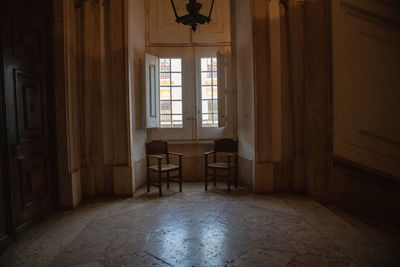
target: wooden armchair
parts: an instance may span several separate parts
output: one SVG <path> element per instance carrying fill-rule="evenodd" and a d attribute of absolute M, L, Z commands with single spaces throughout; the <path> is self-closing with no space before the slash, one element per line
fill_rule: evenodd
<path fill-rule="evenodd" d="M 159 188 L 159 196 L 162 197 L 162 174 L 165 173 L 167 174 L 166 179 L 167 184 L 167 188 L 169 188 L 171 182 L 179 183 L 179 192 L 182 192 L 182 158 L 184 155 L 180 153 L 168 152 L 168 143 L 164 141 L 153 141 L 146 144 L 146 152 L 147 174 L 147 192 L 150 192 L 150 187 L 151 185 Z M 177 165 L 170 164 L 170 155 L 179 157 L 179 166 Z M 157 180 L 152 182 L 151 179 L 151 173 L 157 173 Z M 150 165 L 151 159 L 157 160 L 157 165 Z M 178 171 L 178 175 L 170 176 L 170 172 L 174 171 Z M 160 155 L 165 155 L 165 163 L 162 162 L 164 157 Z"/>
<path fill-rule="evenodd" d="M 215 141 L 214 146 L 214 151 L 204 153 L 205 161 L 205 190 L 208 191 L 208 182 L 213 181 L 215 187 L 217 178 L 217 177 L 226 179 L 229 194 L 232 181 L 231 176 L 233 170 L 235 173 L 234 180 L 236 189 L 238 186 L 238 141 L 231 139 L 220 139 Z M 217 153 L 226 153 L 226 162 L 217 162 Z M 212 163 L 209 163 L 208 155 L 213 154 L 213 159 Z M 225 175 L 218 174 L 217 171 L 224 171 Z M 210 175 L 209 170 L 213 170 Z"/>

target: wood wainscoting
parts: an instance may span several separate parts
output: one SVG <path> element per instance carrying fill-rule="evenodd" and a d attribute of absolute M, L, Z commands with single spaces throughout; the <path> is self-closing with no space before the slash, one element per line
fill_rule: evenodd
<path fill-rule="evenodd" d="M 391 223 L 398 224 L 400 217 L 400 178 L 389 175 L 366 167 L 339 157 L 335 157 L 333 167 L 333 189 L 335 197 L 335 204 L 347 210 L 366 217 Z"/>

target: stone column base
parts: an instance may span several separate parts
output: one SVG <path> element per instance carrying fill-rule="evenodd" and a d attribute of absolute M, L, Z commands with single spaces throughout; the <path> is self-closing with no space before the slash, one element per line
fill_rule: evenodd
<path fill-rule="evenodd" d="M 69 174 L 64 174 L 66 175 L 59 174 L 59 200 L 61 209 L 76 209 L 80 204 L 82 200 L 81 176 L 81 174 L 79 170 Z"/>
<path fill-rule="evenodd" d="M 113 194 L 116 196 L 121 196 L 130 197 L 134 195 L 135 189 L 134 172 L 132 167 L 130 166 L 114 166 L 113 169 Z"/>
<path fill-rule="evenodd" d="M 76 171 L 71 174 L 72 188 L 72 205 L 73 209 L 75 209 L 81 204 L 82 198 L 81 176 L 80 170 Z"/>
<path fill-rule="evenodd" d="M 255 163 L 254 184 L 254 192 L 257 193 L 273 193 L 274 189 L 274 163 Z"/>

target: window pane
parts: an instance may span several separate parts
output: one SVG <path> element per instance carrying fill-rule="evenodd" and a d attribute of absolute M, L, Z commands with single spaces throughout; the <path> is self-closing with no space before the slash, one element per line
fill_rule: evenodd
<path fill-rule="evenodd" d="M 182 88 L 180 87 L 172 87 L 172 100 L 182 100 Z"/>
<path fill-rule="evenodd" d="M 218 126 L 218 114 L 214 114 L 213 117 L 214 121 L 213 122 L 215 126 Z"/>
<path fill-rule="evenodd" d="M 181 73 L 172 73 L 171 76 L 172 76 L 171 83 L 172 86 L 181 86 L 182 84 L 182 77 Z"/>
<path fill-rule="evenodd" d="M 213 119 L 212 114 L 203 114 L 202 117 L 202 123 L 204 128 L 204 126 L 207 127 L 212 126 L 213 122 L 212 117 Z"/>
<path fill-rule="evenodd" d="M 182 127 L 183 118 L 182 113 L 182 74 L 181 59 L 160 59 L 160 111 L 162 115 L 160 119 L 161 127 L 166 128 L 177 128 Z"/>
<path fill-rule="evenodd" d="M 214 99 L 217 99 L 218 97 L 218 88 L 214 86 L 213 89 L 213 95 Z"/>
<path fill-rule="evenodd" d="M 202 58 L 201 61 L 201 71 L 210 71 L 211 65 L 211 58 Z"/>
<path fill-rule="evenodd" d="M 181 59 L 171 59 L 171 71 L 174 72 L 181 72 Z"/>
<path fill-rule="evenodd" d="M 206 101 L 202 101 L 202 113 L 213 113 L 212 106 L 212 101 L 210 100 L 204 100 Z"/>
<path fill-rule="evenodd" d="M 200 75 L 202 75 L 201 78 L 201 84 L 204 85 L 211 85 L 212 81 L 211 76 L 211 72 L 204 72 Z"/>
<path fill-rule="evenodd" d="M 172 114 L 182 114 L 182 101 L 173 101 L 172 104 Z"/>
<path fill-rule="evenodd" d="M 218 97 L 217 86 L 218 82 L 217 71 L 217 58 L 201 58 L 201 68 L 202 100 L 202 127 L 218 127 Z"/>
<path fill-rule="evenodd" d="M 213 72 L 212 76 L 213 74 L 213 85 L 217 85 L 218 83 L 218 74 L 215 72 Z"/>
<path fill-rule="evenodd" d="M 183 118 L 182 115 L 173 115 L 172 117 L 173 121 L 182 121 Z"/>
<path fill-rule="evenodd" d="M 212 61 L 213 67 L 213 71 L 217 71 L 217 58 L 213 58 Z"/>
<path fill-rule="evenodd" d="M 160 87 L 160 99 L 163 100 L 170 100 L 170 87 Z"/>
<path fill-rule="evenodd" d="M 213 107 L 212 112 L 214 113 L 218 113 L 218 101 L 217 100 L 213 100 Z"/>
<path fill-rule="evenodd" d="M 169 101 L 161 101 L 160 104 L 160 110 L 161 114 L 171 114 L 171 102 Z"/>
<path fill-rule="evenodd" d="M 182 121 L 182 115 L 173 115 L 172 117 L 172 121 L 173 127 L 176 127 L 184 125 L 182 123 L 183 119 Z"/>
<path fill-rule="evenodd" d="M 160 72 L 169 72 L 170 59 L 160 59 Z"/>
<path fill-rule="evenodd" d="M 173 121 L 171 128 L 182 128 L 183 125 L 181 121 L 176 121 L 178 122 Z"/>
<path fill-rule="evenodd" d="M 171 125 L 171 115 L 161 115 L 160 117 L 160 121 L 161 127 L 170 127 Z"/>
<path fill-rule="evenodd" d="M 168 73 L 161 73 L 160 76 L 160 86 L 169 86 L 170 84 L 170 74 Z"/>
<path fill-rule="evenodd" d="M 202 87 L 202 97 L 203 101 L 205 99 L 212 99 L 212 88 L 210 87 Z"/>

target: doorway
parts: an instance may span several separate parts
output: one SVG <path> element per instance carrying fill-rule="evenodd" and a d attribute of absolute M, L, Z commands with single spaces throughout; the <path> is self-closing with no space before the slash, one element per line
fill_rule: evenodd
<path fill-rule="evenodd" d="M 1 135 L 2 147 L 2 170 L 0 191 L 2 203 L 6 203 L 0 210 L 2 218 L 6 218 L 0 225 L 1 234 L 0 239 L 21 232 L 33 222 L 49 213 L 53 209 L 55 201 L 54 194 L 56 175 L 53 109 L 52 103 L 53 95 L 51 63 L 52 17 L 52 1 L 48 0 L 34 1 L 6 1 L 1 10 L 1 43 L 2 103 L 2 131 Z"/>

